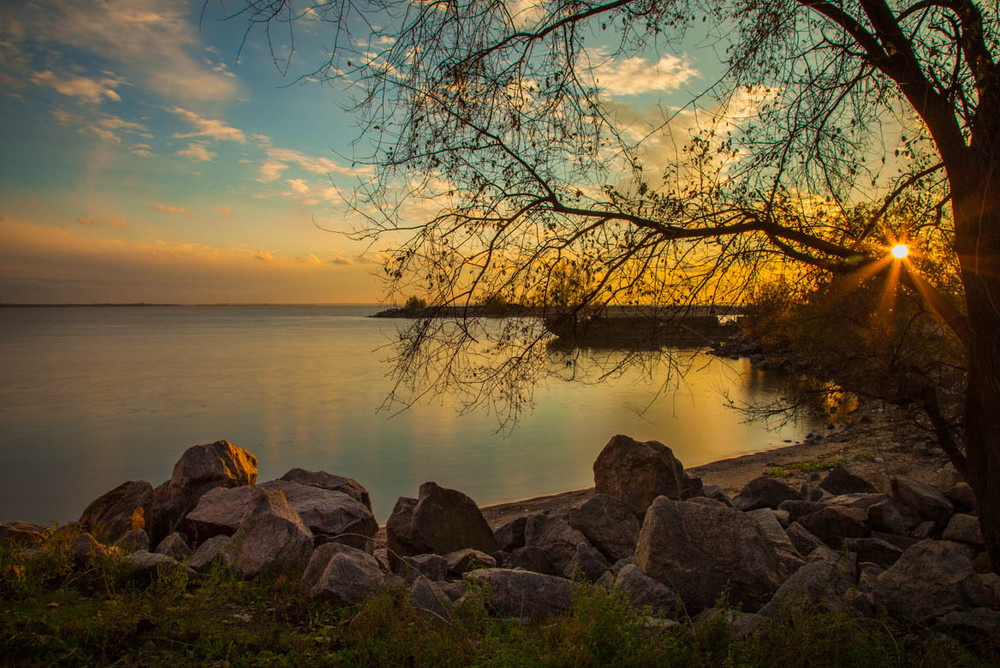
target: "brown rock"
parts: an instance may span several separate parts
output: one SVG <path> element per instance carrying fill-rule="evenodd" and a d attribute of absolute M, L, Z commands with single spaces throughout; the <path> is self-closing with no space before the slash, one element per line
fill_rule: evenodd
<path fill-rule="evenodd" d="M 544 550 L 557 573 L 562 573 L 576 554 L 580 545 L 590 545 L 584 534 L 570 525 L 568 521 L 569 511 L 560 509 L 541 513 L 529 517 L 525 529 L 525 546 L 535 546 Z"/>
<path fill-rule="evenodd" d="M 612 562 L 631 556 L 634 551 L 641 524 L 625 503 L 611 496 L 599 494 L 588 500 L 582 507 L 569 511 L 568 520 L 570 525 L 581 532 L 593 546 Z M 707 497 L 694 497 L 701 500 Z"/>
<path fill-rule="evenodd" d="M 738 496 L 733 499 L 733 506 L 739 510 L 750 511 L 765 508 L 777 509 L 782 502 L 791 500 L 802 501 L 801 494 L 787 484 L 774 478 L 762 476 L 748 482 Z"/>
<path fill-rule="evenodd" d="M 15 521 L 7 524 L 0 524 L 0 545 L 7 544 L 23 547 L 38 545 L 43 542 L 51 534 L 50 530 L 39 525 L 19 521 Z"/>
<path fill-rule="evenodd" d="M 313 551 L 313 535 L 294 511 L 280 491 L 253 488 L 250 501 L 252 510 L 250 516 L 232 538 L 225 556 L 235 570 L 245 577 L 254 577 L 262 572 L 277 573 L 296 569 L 305 565 Z"/>
<path fill-rule="evenodd" d="M 596 492 L 622 500 L 635 513 L 640 515 L 645 512 L 655 498 L 662 495 L 675 500 L 701 495 L 701 481 L 685 476 L 682 463 L 675 458 L 670 448 L 657 441 L 640 442 L 623 435 L 615 435 L 600 453 L 593 466 Z"/>
<path fill-rule="evenodd" d="M 365 488 L 353 479 L 328 473 L 324 471 L 315 472 L 299 468 L 294 468 L 282 476 L 280 480 L 311 486 L 347 494 L 363 505 L 371 512 L 372 508 L 369 493 Z"/>
<path fill-rule="evenodd" d="M 498 566 L 495 558 L 485 553 L 469 548 L 447 554 L 445 557 L 449 573 L 456 575 L 461 575 L 470 570 L 481 568 L 490 568 Z"/>
<path fill-rule="evenodd" d="M 563 613 L 570 609 L 572 598 L 572 583 L 566 579 L 528 571 L 501 569 L 497 568 L 471 571 L 462 576 L 468 581 L 485 587 L 491 594 L 490 606 L 501 615 L 510 616 L 549 617 Z"/>
<path fill-rule="evenodd" d="M 871 483 L 852 472 L 846 466 L 839 464 L 833 468 L 827 476 L 820 482 L 818 486 L 834 495 L 839 495 L 855 493 L 877 493 L 876 489 Z"/>
<path fill-rule="evenodd" d="M 386 578 L 375 558 L 366 552 L 338 543 L 327 543 L 317 548 L 313 553 L 302 577 L 301 584 L 304 591 L 311 597 L 318 597 L 336 604 L 351 605 L 362 603 L 375 595 Z"/>
<path fill-rule="evenodd" d="M 867 524 L 867 514 L 863 510 L 838 506 L 830 506 L 801 518 L 797 521 L 807 530 L 818 537 L 831 547 L 839 548 L 845 538 L 866 537 L 870 535 L 870 529 Z"/>
<path fill-rule="evenodd" d="M 374 537 L 379 527 L 370 509 L 354 497 L 346 493 L 328 488 L 283 480 L 278 480 L 264 483 L 258 487 L 282 491 L 292 508 L 315 535 L 330 536 L 334 541 L 369 551 L 373 548 L 370 539 Z"/>
<path fill-rule="evenodd" d="M 936 526 L 943 529 L 954 512 L 954 506 L 938 488 L 912 479 L 904 476 L 890 476 L 890 493 L 893 498 L 909 506 L 926 519 L 934 522 Z"/>
<path fill-rule="evenodd" d="M 432 553 L 444 555 L 464 548 L 471 548 L 490 553 L 497 551 L 498 546 L 493 533 L 475 502 L 460 491 L 443 488 L 432 482 L 427 482 L 420 486 L 418 499 L 400 497 L 386 525 L 388 548 L 399 555 L 411 555 Z"/>
<path fill-rule="evenodd" d="M 113 542 L 125 533 L 134 529 L 146 529 L 153 503 L 153 488 L 150 483 L 143 481 L 128 481 L 106 493 L 88 505 L 79 521 L 87 531 L 102 540 Z"/>
<path fill-rule="evenodd" d="M 184 529 L 191 534 L 196 545 L 217 535 L 232 536 L 249 517 L 253 509 L 251 501 L 255 487 L 250 486 L 229 488 L 218 487 L 210 490 L 201 496 L 196 506 L 186 517 Z"/>

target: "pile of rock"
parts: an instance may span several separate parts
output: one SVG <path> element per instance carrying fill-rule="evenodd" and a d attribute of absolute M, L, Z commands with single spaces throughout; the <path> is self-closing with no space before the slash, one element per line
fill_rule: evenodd
<path fill-rule="evenodd" d="M 87 532 L 73 546 L 81 558 L 117 549 L 139 568 L 181 568 L 199 571 L 218 560 L 248 578 L 262 572 L 301 573 L 301 587 L 307 594 L 341 604 L 361 603 L 386 587 L 407 587 L 416 606 L 441 616 L 471 590 L 487 589 L 493 610 L 505 616 L 548 616 L 569 609 L 574 580 L 581 579 L 622 590 L 636 606 L 646 606 L 657 617 L 711 615 L 720 600 L 740 610 L 726 612 L 743 631 L 806 604 L 859 616 L 874 616 L 882 609 L 900 620 L 920 624 L 937 623 L 981 633 L 1000 633 L 1000 582 L 985 553 L 971 490 L 962 482 L 945 490 L 898 475 L 888 478 L 885 493 L 840 465 L 818 483 L 797 488 L 767 476 L 750 481 L 735 498 L 689 475 L 667 446 L 616 435 L 594 462 L 596 495 L 580 507 L 545 511 L 520 517 L 492 531 L 475 502 L 461 492 L 425 482 L 416 498 L 400 498 L 386 524 L 386 545 L 375 544 L 376 526 L 366 489 L 350 478 L 295 469 L 276 480 L 256 485 L 256 458 L 225 441 L 190 448 L 177 464 L 171 480 L 156 488 L 144 482 L 127 482 L 89 505 L 80 521 Z M 16 537 L 31 534 L 29 525 L 2 527 Z"/>

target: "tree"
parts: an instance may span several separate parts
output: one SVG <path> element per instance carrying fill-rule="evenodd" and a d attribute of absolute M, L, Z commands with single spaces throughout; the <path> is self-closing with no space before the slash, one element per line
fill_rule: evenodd
<path fill-rule="evenodd" d="M 468 304 L 493 296 L 520 303 L 547 290 L 551 267 L 567 262 L 589 281 L 576 307 L 740 300 L 762 282 L 782 276 L 798 281 L 851 274 L 858 285 L 867 277 L 896 275 L 944 321 L 965 351 L 964 422 L 952 457 L 976 493 L 984 536 L 994 563 L 1000 563 L 1000 424 L 993 411 L 1000 402 L 1000 91 L 998 3 L 969 0 L 548 0 L 532 6 L 501 0 L 375 0 L 363 5 L 334 0 L 308 13 L 333 24 L 332 58 L 314 73 L 352 84 L 379 171 L 377 181 L 358 192 L 357 209 L 368 216 L 359 238 L 405 239 L 394 246 L 387 272 L 397 290 L 416 287 L 436 304 Z M 545 364 L 535 352 L 545 337 L 520 321 L 494 337 L 489 357 L 430 353 L 444 342 L 457 351 L 485 350 L 470 323 L 424 323 L 402 342 L 405 360 L 427 353 L 437 366 L 402 364 L 400 381 L 419 367 L 422 378 L 469 390 L 471 399 L 514 402 L 524 398 L 515 386 Z M 723 74 L 680 111 L 642 112 L 608 96 L 608 79 L 626 58 L 656 57 L 687 33 L 722 50 Z M 250 24 L 287 27 L 304 14 L 284 0 L 260 0 L 245 7 Z M 898 240 L 937 251 L 920 262 L 893 262 L 886 249 Z M 434 211 L 417 219 L 413 200 L 430 199 Z M 683 75 L 684 59 L 660 60 Z M 953 301 L 933 287 L 952 286 Z"/>

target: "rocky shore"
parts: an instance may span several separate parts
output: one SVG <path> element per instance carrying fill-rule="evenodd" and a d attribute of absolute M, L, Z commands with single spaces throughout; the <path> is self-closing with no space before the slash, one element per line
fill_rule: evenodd
<path fill-rule="evenodd" d="M 972 491 L 942 463 L 938 454 L 921 445 L 867 441 L 861 431 L 686 470 L 666 445 L 617 435 L 609 441 L 594 463 L 595 488 L 480 509 L 468 495 L 427 481 L 414 498 L 400 497 L 384 528 L 375 521 L 366 489 L 358 482 L 335 474 L 293 469 L 277 480 L 257 483 L 257 457 L 226 441 L 188 448 L 177 463 L 171 479 L 156 487 L 145 481 L 128 481 L 89 504 L 76 525 L 55 530 L 77 532 L 71 548 L 79 564 L 110 557 L 124 560 L 138 575 L 183 570 L 192 578 L 217 563 L 249 579 L 266 572 L 295 579 L 305 595 L 339 605 L 359 605 L 386 589 L 406 589 L 415 607 L 444 619 L 469 596 L 486 592 L 495 615 L 542 619 L 569 610 L 575 581 L 588 581 L 620 592 L 664 626 L 717 613 L 721 605 L 739 633 L 748 633 L 791 610 L 811 606 L 860 618 L 887 615 L 904 624 L 928 625 L 991 637 L 1000 635 L 1000 581 L 984 551 Z M 28 550 L 52 538 L 49 529 L 17 522 L 0 527 L 0 539 Z"/>

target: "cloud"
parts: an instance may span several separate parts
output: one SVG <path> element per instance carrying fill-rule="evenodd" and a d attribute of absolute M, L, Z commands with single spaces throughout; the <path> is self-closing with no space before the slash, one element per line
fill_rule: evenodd
<path fill-rule="evenodd" d="M 152 136 L 147 127 L 140 123 L 129 121 L 113 115 L 103 115 L 96 117 L 73 112 L 59 108 L 51 110 L 52 117 L 61 125 L 77 127 L 81 132 L 89 132 L 110 143 L 119 144 L 123 143 L 123 135 L 130 134 L 148 138 Z M 150 146 L 144 143 L 136 143 L 133 148 L 149 150 Z"/>
<path fill-rule="evenodd" d="M 307 194 L 310 190 L 309 186 L 301 179 L 290 179 L 286 181 L 290 186 L 293 192 L 300 194 Z"/>
<path fill-rule="evenodd" d="M 331 264 L 340 265 L 349 265 L 353 264 L 352 260 L 348 258 L 341 256 L 335 256 L 329 260 Z"/>
<path fill-rule="evenodd" d="M 261 166 L 258 181 L 263 182 L 267 182 L 275 180 L 280 176 L 281 172 L 288 169 L 288 165 L 274 160 L 266 160 Z"/>
<path fill-rule="evenodd" d="M 597 85 L 603 90 L 612 95 L 626 96 L 661 91 L 674 91 L 700 74 L 691 66 L 690 59 L 685 56 L 681 57 L 667 54 L 654 63 L 642 57 L 607 60 L 596 67 L 593 72 Z"/>
<path fill-rule="evenodd" d="M 174 155 L 186 157 L 195 162 L 207 162 L 213 160 L 218 154 L 209 150 L 206 144 L 199 142 L 192 142 L 187 148 L 176 151 Z"/>
<path fill-rule="evenodd" d="M 191 7 L 189 0 L 129 0 L 110 2 L 103 0 L 41 0 L 33 3 L 10 3 L 4 9 L 4 20 L 22 26 L 17 40 L 54 54 L 68 47 L 89 51 L 113 62 L 124 71 L 130 81 L 137 82 L 167 98 L 198 101 L 231 99 L 237 93 L 237 84 L 230 72 L 218 71 L 201 56 L 198 29 L 189 18 Z"/>
<path fill-rule="evenodd" d="M 154 204 L 151 208 L 152 210 L 174 214 L 190 216 L 195 215 L 191 212 L 187 211 L 184 207 L 180 207 L 160 204 Z"/>
<path fill-rule="evenodd" d="M 271 262 L 274 260 L 274 256 L 268 251 L 263 249 L 259 249 L 252 255 L 256 259 L 265 262 Z"/>
<path fill-rule="evenodd" d="M 226 215 L 231 215 L 233 212 L 232 207 L 224 205 L 220 205 L 216 207 L 218 211 Z"/>
<path fill-rule="evenodd" d="M 124 83 L 121 79 L 113 78 L 96 79 L 72 75 L 60 78 L 49 70 L 31 74 L 30 81 L 37 85 L 50 86 L 63 95 L 74 97 L 82 101 L 97 105 L 105 98 L 117 102 L 122 100 L 114 88 Z"/>
<path fill-rule="evenodd" d="M 104 221 L 95 218 L 85 217 L 79 217 L 75 219 L 80 225 L 87 226 L 101 226 L 106 225 L 110 227 L 119 228 L 127 226 L 127 222 L 119 219 L 115 219 Z"/>
<path fill-rule="evenodd" d="M 308 253 L 303 259 L 304 262 L 311 264 L 318 265 L 322 265 L 323 261 L 313 253 Z"/>
<path fill-rule="evenodd" d="M 205 137 L 218 141 L 231 141 L 243 144 L 247 141 L 245 133 L 240 129 L 227 125 L 222 120 L 204 118 L 194 112 L 178 107 L 173 107 L 170 111 L 179 116 L 190 125 L 196 129 L 192 132 L 174 134 L 178 138 Z"/>
<path fill-rule="evenodd" d="M 264 165 L 281 165 L 285 168 L 291 163 L 297 164 L 299 168 L 311 172 L 321 174 L 336 174 L 344 176 L 358 176 L 372 173 L 373 169 L 367 165 L 359 167 L 342 165 L 330 158 L 309 156 L 301 152 L 291 149 L 271 148 L 266 151 L 269 159 Z M 264 170 L 262 166 L 262 177 Z"/>

